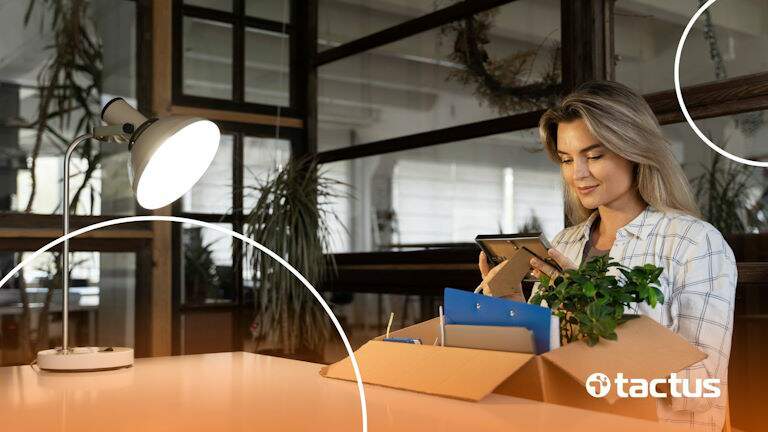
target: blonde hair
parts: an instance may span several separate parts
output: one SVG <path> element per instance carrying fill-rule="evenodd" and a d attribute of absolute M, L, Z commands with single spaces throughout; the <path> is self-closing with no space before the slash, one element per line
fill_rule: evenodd
<path fill-rule="evenodd" d="M 677 211 L 700 218 L 700 212 L 696 204 L 688 181 L 681 167 L 674 157 L 670 144 L 662 134 L 658 121 L 646 101 L 631 89 L 619 83 L 607 81 L 594 81 L 580 85 L 576 90 L 561 101 L 560 105 L 545 112 L 539 123 L 540 139 L 551 159 L 559 164 L 560 160 L 557 151 L 557 131 L 559 123 L 582 119 L 592 134 L 607 148 L 635 165 L 634 183 L 642 199 L 648 204 L 662 211 Z M 577 224 L 588 218 L 592 211 L 583 206 L 574 192 L 564 184 L 566 207 L 566 214 L 572 223 Z"/>

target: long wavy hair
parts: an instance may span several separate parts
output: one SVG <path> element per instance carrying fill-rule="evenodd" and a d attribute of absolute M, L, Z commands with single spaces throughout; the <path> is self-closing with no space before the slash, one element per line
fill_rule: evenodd
<path fill-rule="evenodd" d="M 643 200 L 648 204 L 662 211 L 677 211 L 699 218 L 700 214 L 688 181 L 680 165 L 675 158 L 669 142 L 663 135 L 656 117 L 643 97 L 624 85 L 609 81 L 592 81 L 581 85 L 561 101 L 559 105 L 548 110 L 541 118 L 539 124 L 540 139 L 551 159 L 559 164 L 560 160 L 557 151 L 557 132 L 559 123 L 582 119 L 590 131 L 605 147 L 634 164 L 634 184 Z M 563 178 L 566 204 L 566 214 L 572 223 L 577 224 L 588 218 L 592 211 L 581 204 L 575 192 L 568 187 Z"/>

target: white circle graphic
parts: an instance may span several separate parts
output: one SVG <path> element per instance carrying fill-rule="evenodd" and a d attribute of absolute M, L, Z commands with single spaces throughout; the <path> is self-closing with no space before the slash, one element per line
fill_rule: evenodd
<path fill-rule="evenodd" d="M 603 373 L 597 372 L 590 375 L 586 380 L 585 387 L 588 393 L 592 396 L 596 398 L 600 398 L 604 397 L 609 393 L 611 386 L 611 382 L 607 375 Z"/>
<path fill-rule="evenodd" d="M 258 249 L 275 260 L 291 272 L 314 296 L 319 302 L 332 321 L 338 332 L 350 357 L 356 379 L 358 391 L 360 397 L 362 420 L 362 432 L 368 432 L 368 424 L 365 392 L 357 360 L 346 335 L 342 327 L 326 302 L 308 280 L 289 263 L 266 247 L 244 235 L 216 225 L 188 218 L 172 216 L 139 216 L 125 217 L 101 222 L 81 228 L 48 243 L 33 253 L 16 266 L 0 280 L 0 289 L 24 267 L 42 254 L 59 244 L 81 234 L 105 227 L 133 222 L 164 221 L 190 224 L 214 230 L 234 237 Z"/>
<path fill-rule="evenodd" d="M 680 83 L 679 72 L 681 54 L 688 35 L 693 26 L 702 13 L 718 0 L 708 0 L 705 4 L 701 6 L 691 19 L 684 30 L 677 47 L 674 63 L 674 82 L 677 99 L 684 116 L 692 129 L 704 143 L 719 154 L 739 163 L 759 167 L 768 167 L 768 162 L 756 161 L 740 157 L 732 154 L 726 151 L 715 144 L 697 127 L 689 113 L 683 99 Z"/>

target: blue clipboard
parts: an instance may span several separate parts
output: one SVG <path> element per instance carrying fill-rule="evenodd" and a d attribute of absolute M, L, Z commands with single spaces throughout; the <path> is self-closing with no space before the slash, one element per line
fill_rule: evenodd
<path fill-rule="evenodd" d="M 525 327 L 533 332 L 535 344 L 536 354 L 541 354 L 550 350 L 552 317 L 550 308 L 477 294 L 471 292 L 450 288 L 445 288 L 444 295 L 444 310 L 446 324 L 476 325 L 506 326 Z"/>

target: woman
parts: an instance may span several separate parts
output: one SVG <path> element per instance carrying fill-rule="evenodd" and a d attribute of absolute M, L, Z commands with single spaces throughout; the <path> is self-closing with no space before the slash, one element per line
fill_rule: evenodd
<path fill-rule="evenodd" d="M 709 356 L 678 374 L 692 385 L 697 378 L 720 378 L 722 396 L 718 398 L 670 398 L 658 404 L 659 421 L 688 425 L 692 430 L 722 431 L 727 399 L 727 372 L 731 342 L 736 276 L 735 259 L 723 236 L 710 224 L 701 220 L 686 178 L 661 132 L 657 119 L 644 99 L 625 86 L 614 82 L 592 82 L 583 85 L 542 116 L 539 126 L 540 136 L 548 154 L 560 166 L 564 184 L 567 217 L 574 225 L 561 231 L 553 240 L 550 255 L 564 269 L 576 267 L 593 256 L 606 254 L 628 267 L 651 263 L 664 269 L 659 281 L 666 301 L 652 310 L 647 304 L 637 305 L 639 313 L 649 316 L 683 337 Z M 543 273 L 553 276 L 557 270 L 537 259 L 532 259 L 533 274 L 537 277 Z M 486 257 L 480 254 L 480 269 L 484 276 L 489 270 Z"/>

